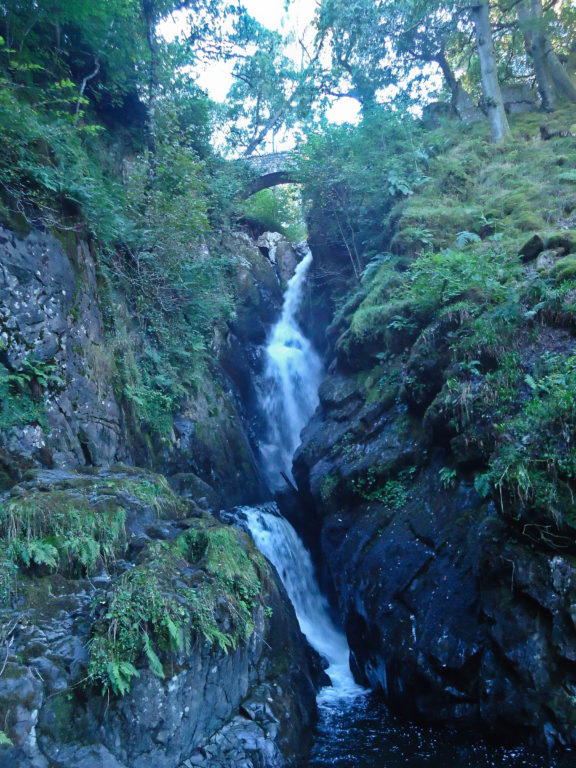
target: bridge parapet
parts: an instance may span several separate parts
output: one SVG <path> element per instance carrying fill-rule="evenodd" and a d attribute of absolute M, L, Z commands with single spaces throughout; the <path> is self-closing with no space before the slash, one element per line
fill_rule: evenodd
<path fill-rule="evenodd" d="M 244 159 L 245 163 L 260 175 L 264 175 L 277 172 L 290 170 L 294 165 L 298 155 L 295 152 L 287 151 L 282 152 L 270 153 L 257 155 L 253 155 Z"/>

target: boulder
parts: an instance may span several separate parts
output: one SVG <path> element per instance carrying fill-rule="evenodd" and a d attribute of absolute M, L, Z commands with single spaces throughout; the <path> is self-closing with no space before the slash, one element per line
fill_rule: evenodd
<path fill-rule="evenodd" d="M 519 250 L 519 255 L 522 263 L 527 263 L 535 260 L 545 247 L 544 242 L 541 236 L 535 233 Z"/>

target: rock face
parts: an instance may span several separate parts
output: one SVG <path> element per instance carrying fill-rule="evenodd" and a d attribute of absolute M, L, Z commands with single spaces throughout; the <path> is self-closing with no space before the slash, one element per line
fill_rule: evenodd
<path fill-rule="evenodd" d="M 281 280 L 289 278 L 298 258 L 287 242 L 271 235 L 269 246 L 261 248 L 243 232 L 229 233 L 211 247 L 229 254 L 236 264 L 237 280 L 236 316 L 224 334 L 221 328 L 213 339 L 212 358 L 194 392 L 182 393 L 179 411 L 173 416 L 172 427 L 159 441 L 134 409 L 134 395 L 127 394 L 125 334 L 137 337 L 139 330 L 129 328 L 131 321 L 124 297 L 111 289 L 88 242 L 71 233 L 59 239 L 46 232 L 32 231 L 23 238 L 0 226 L 0 386 L 3 398 L 13 397 L 0 405 L 0 488 L 12 485 L 28 467 L 71 468 L 81 465 L 106 466 L 119 461 L 145 466 L 173 477 L 179 491 L 193 495 L 199 483 L 208 484 L 215 507 L 262 500 L 267 492 L 258 475 L 253 419 L 253 377 L 261 365 L 257 352 L 282 304 Z"/>
<path fill-rule="evenodd" d="M 278 768 L 296 765 L 308 746 L 307 734 L 315 714 L 314 660 L 300 631 L 292 608 L 281 586 L 244 533 L 228 528 L 172 494 L 161 477 L 133 469 L 118 467 L 83 473 L 43 471 L 13 490 L 0 502 L 0 517 L 4 527 L 8 516 L 15 520 L 26 501 L 41 509 L 43 496 L 52 505 L 56 494 L 59 506 L 50 513 L 63 519 L 83 502 L 99 505 L 104 498 L 114 509 L 123 511 L 126 522 L 126 540 L 118 545 L 115 560 L 105 570 L 101 559 L 89 579 L 66 560 L 53 574 L 33 559 L 27 569 L 22 563 L 14 587 L 12 607 L 1 609 L 3 672 L 0 678 L 0 711 L 4 730 L 13 745 L 0 747 L 0 767 L 7 768 L 48 768 L 52 766 L 126 768 L 197 766 L 244 766 L 248 768 Z M 94 673 L 94 655 L 123 629 L 109 619 L 114 603 L 147 563 L 162 569 L 163 598 L 168 606 L 174 594 L 182 601 L 182 620 L 192 628 L 191 644 L 170 650 L 163 645 L 153 622 L 142 626 L 156 645 L 156 660 L 163 663 L 163 677 L 153 673 L 144 653 L 137 653 L 133 679 L 125 695 L 101 694 L 96 679 L 105 680 L 106 666 Z M 220 642 L 206 639 L 206 611 L 215 611 L 212 631 L 232 637 L 234 614 L 228 612 L 231 586 L 215 577 L 210 565 L 210 545 L 226 546 L 211 553 L 229 564 L 237 556 L 258 574 L 259 593 L 252 595 L 248 629 L 238 643 L 224 650 Z M 169 552 L 182 553 L 183 537 L 209 547 L 174 559 Z M 166 555 L 155 566 L 159 550 Z"/>
<path fill-rule="evenodd" d="M 576 623 L 575 619 L 576 577 L 575 518 L 568 508 L 558 520 L 489 498 L 473 480 L 473 468 L 482 463 L 494 448 L 497 430 L 489 413 L 474 410 L 467 429 L 455 427 L 454 403 L 443 393 L 444 370 L 450 365 L 444 342 L 450 329 L 435 333 L 431 324 L 418 340 L 408 338 L 401 369 L 396 357 L 378 367 L 360 342 L 330 366 L 332 373 L 320 388 L 320 407 L 303 433 L 303 443 L 295 458 L 294 474 L 310 518 L 295 520 L 320 558 L 325 584 L 331 588 L 345 624 L 358 673 L 371 686 L 382 691 L 392 708 L 420 721 L 480 728 L 500 739 L 532 739 L 538 744 L 576 745 L 576 719 L 572 702 L 576 686 Z M 524 340 L 522 370 L 529 371 L 542 354 L 569 354 L 574 342 L 566 331 L 543 329 Z M 516 405 L 529 396 L 518 392 Z M 469 381 L 469 393 L 480 384 Z"/>
<path fill-rule="evenodd" d="M 12 373 L 25 372 L 28 362 L 50 377 L 44 399 L 45 423 L 15 424 L 0 432 L 0 451 L 19 464 L 69 467 L 86 464 L 103 465 L 128 458 L 129 453 L 122 436 L 120 409 L 112 387 L 111 353 L 107 349 L 97 291 L 97 277 L 94 259 L 87 244 L 81 241 L 69 243 L 69 254 L 57 239 L 48 233 L 32 232 L 22 239 L 0 226 L 0 361 Z"/>

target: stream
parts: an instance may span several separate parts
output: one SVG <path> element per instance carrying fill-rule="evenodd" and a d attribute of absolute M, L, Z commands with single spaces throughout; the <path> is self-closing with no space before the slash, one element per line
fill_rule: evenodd
<path fill-rule="evenodd" d="M 437 731 L 405 722 L 391 715 L 382 700 L 356 683 L 350 670 L 348 645 L 344 632 L 334 624 L 326 598 L 321 593 L 315 577 L 312 559 L 293 527 L 280 513 L 274 501 L 254 507 L 240 507 L 235 510 L 236 517 L 250 532 L 258 548 L 275 567 L 293 604 L 301 629 L 310 643 L 328 662 L 327 672 L 332 684 L 321 689 L 318 695 L 319 718 L 308 768 L 545 768 L 568 768 L 573 765 L 573 755 L 555 759 L 519 748 L 507 748 L 491 745 L 483 740 L 449 731 Z M 318 388 L 323 376 L 322 362 L 296 321 L 307 274 L 312 262 L 312 255 L 309 250 L 298 266 L 286 289 L 281 317 L 271 331 L 265 351 L 265 371 L 258 385 L 261 407 L 267 426 L 260 448 L 266 476 L 271 492 L 281 488 L 291 476 L 292 457 L 300 441 L 300 433 L 318 404 Z"/>

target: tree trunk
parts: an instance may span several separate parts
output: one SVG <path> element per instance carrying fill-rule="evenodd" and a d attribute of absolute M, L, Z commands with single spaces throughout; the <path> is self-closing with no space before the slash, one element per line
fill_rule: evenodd
<path fill-rule="evenodd" d="M 488 114 L 492 138 L 495 143 L 505 139 L 511 135 L 507 117 L 504 109 L 501 91 L 497 75 L 495 54 L 489 16 L 489 0 L 480 0 L 476 5 L 472 6 L 472 15 L 475 27 L 476 42 L 480 64 L 483 95 Z"/>
<path fill-rule="evenodd" d="M 546 63 L 556 90 L 559 96 L 572 103 L 576 103 L 576 87 L 569 76 L 553 49 L 551 43 L 546 37 L 542 36 L 544 51 L 544 58 Z"/>
<path fill-rule="evenodd" d="M 463 87 L 460 81 L 456 77 L 445 56 L 444 51 L 441 51 L 432 57 L 432 58 L 440 67 L 451 93 L 451 103 L 450 101 L 451 112 L 464 122 L 469 123 L 483 118 L 483 115 L 479 108 L 475 105 L 470 95 Z"/>
<path fill-rule="evenodd" d="M 525 48 L 528 55 L 532 58 L 542 109 L 547 112 L 553 111 L 555 99 L 550 77 L 544 54 L 544 37 L 541 31 L 533 23 L 534 14 L 528 4 L 528 0 L 521 0 L 517 8 L 518 16 L 520 23 L 525 29 Z"/>
<path fill-rule="evenodd" d="M 457 114 L 458 93 L 461 86 L 455 74 L 451 68 L 445 56 L 444 50 L 440 50 L 434 57 L 435 61 L 440 67 L 445 80 L 451 94 L 451 110 L 456 116 Z"/>
<path fill-rule="evenodd" d="M 542 4 L 542 0 L 531 0 L 531 7 L 532 17 L 535 23 L 535 32 L 533 36 L 533 45 L 536 49 L 536 42 L 537 40 L 538 52 L 559 96 L 573 103 L 576 103 L 576 87 L 569 76 L 553 49 L 551 44 L 545 33 L 542 19 L 543 13 Z M 535 48 L 534 52 L 535 62 L 537 53 Z"/>

